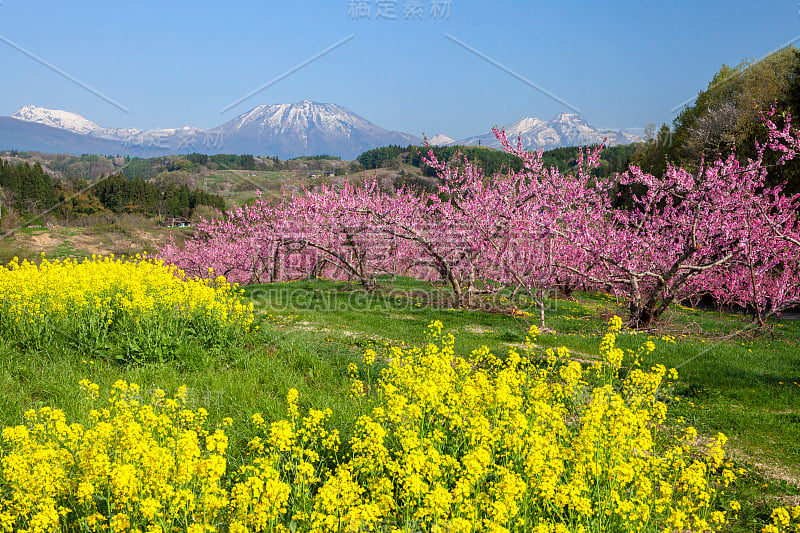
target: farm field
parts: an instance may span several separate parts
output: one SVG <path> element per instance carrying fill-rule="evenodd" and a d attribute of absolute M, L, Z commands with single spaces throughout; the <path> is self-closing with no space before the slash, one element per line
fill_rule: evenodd
<path fill-rule="evenodd" d="M 304 171 L 220 170 L 202 178 L 202 185 L 205 190 L 221 195 L 229 206 L 240 205 L 248 200 L 252 200 L 257 190 L 267 198 L 276 198 L 281 196 L 283 189 L 288 192 L 297 191 L 302 187 L 309 185 L 308 171 Z"/>
<path fill-rule="evenodd" d="M 192 228 L 167 228 L 158 226 L 151 222 L 145 223 L 138 221 L 132 224 L 120 223 L 121 224 L 100 223 L 85 227 L 76 226 L 34 227 L 21 227 L 0 240 L 0 264 L 9 263 L 14 257 L 39 262 L 42 252 L 50 259 L 67 258 L 90 258 L 93 254 L 100 255 L 132 256 L 141 252 L 155 253 L 157 249 L 167 243 L 171 235 L 178 243 L 192 235 Z"/>
<path fill-rule="evenodd" d="M 244 286 L 244 301 L 253 304 L 254 324 L 229 345 L 206 346 L 188 337 L 161 359 L 134 363 L 120 358 L 117 349 L 69 344 L 55 334 L 53 342 L 39 347 L 5 335 L 0 346 L 0 382 L 5 392 L 0 407 L 0 422 L 4 427 L 24 423 L 26 411 L 47 406 L 64 410 L 65 420 L 91 426 L 92 420 L 80 382 L 95 383 L 102 397 L 123 382 L 137 384 L 144 398 L 161 388 L 169 396 L 182 394 L 187 410 L 205 410 L 209 427 L 224 427 L 227 438 L 226 476 L 249 464 L 252 441 L 261 432 L 250 417 L 259 412 L 266 426 L 286 418 L 288 392 L 296 389 L 298 410 L 331 409 L 327 427 L 338 431 L 343 444 L 359 433 L 359 416 L 370 404 L 352 394 L 353 365 L 360 366 L 358 377 L 370 391 L 373 385 L 364 362 L 364 353 L 375 353 L 375 370 L 391 364 L 390 355 L 430 341 L 430 324 L 441 320 L 442 335 L 453 334 L 453 353 L 465 355 L 484 346 L 503 359 L 511 348 L 523 352 L 533 319 L 522 301 L 513 305 L 501 297 L 486 303 L 487 311 L 443 308 L 433 304 L 447 290 L 407 278 L 381 278 L 377 290 L 368 294 L 352 283 L 318 280 Z M 741 316 L 676 307 L 652 332 L 620 331 L 616 336 L 617 347 L 635 350 L 649 340 L 654 343 L 654 351 L 642 354 L 641 369 L 660 364 L 678 369 L 679 376 L 670 393 L 660 398 L 668 404 L 664 428 L 681 426 L 681 419 L 698 429 L 698 442 L 712 444 L 719 431 L 728 436 L 725 452 L 735 459 L 730 468 L 738 474 L 724 497 L 741 504 L 741 511 L 725 528 L 736 531 L 755 531 L 770 523 L 774 507 L 800 505 L 800 449 L 800 421 L 796 407 L 800 404 L 800 325 L 795 321 L 770 321 L 765 331 L 755 332 Z M 612 297 L 578 292 L 573 298 L 548 302 L 546 319 L 549 330 L 535 337 L 531 357 L 544 359 L 546 348 L 565 346 L 586 371 L 605 357 L 600 349 L 611 317 L 625 311 Z M 620 378 L 635 369 L 627 355 L 622 362 Z M 744 333 L 726 338 L 744 328 Z"/>

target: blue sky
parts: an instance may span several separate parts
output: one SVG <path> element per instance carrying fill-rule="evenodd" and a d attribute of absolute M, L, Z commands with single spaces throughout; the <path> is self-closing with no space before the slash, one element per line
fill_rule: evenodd
<path fill-rule="evenodd" d="M 800 35 L 799 0 L 727 1 L 614 2 L 426 0 L 227 1 L 71 1 L 0 0 L 0 37 L 32 53 L 129 110 L 125 112 L 37 62 L 4 41 L 0 41 L 0 115 L 7 115 L 27 104 L 74 111 L 104 126 L 146 129 L 191 125 L 204 128 L 216 126 L 259 104 L 283 103 L 306 99 L 340 104 L 383 127 L 419 135 L 444 133 L 458 140 L 529 115 L 547 119 L 574 106 L 597 127 L 630 128 L 671 120 L 676 114 L 671 109 L 704 88 L 722 63 L 735 64 L 746 58 L 757 58 Z M 352 39 L 224 113 L 220 110 L 352 34 Z M 452 40 L 449 35 L 557 97 L 551 98 Z M 411 9 L 422 3 L 422 13 Z"/>

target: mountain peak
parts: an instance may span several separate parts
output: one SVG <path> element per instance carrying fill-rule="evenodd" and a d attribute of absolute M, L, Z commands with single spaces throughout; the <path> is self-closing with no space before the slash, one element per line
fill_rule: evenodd
<path fill-rule="evenodd" d="M 32 105 L 28 105 L 19 109 L 10 116 L 15 119 L 42 124 L 82 134 L 93 134 L 103 129 L 100 126 L 78 114 L 69 111 L 50 109 Z"/>
<path fill-rule="evenodd" d="M 234 137 L 262 150 L 266 146 L 273 146 L 272 152 L 280 156 L 285 154 L 300 155 L 312 155 L 324 153 L 346 157 L 355 156 L 368 149 L 387 144 L 414 144 L 420 142 L 416 137 L 400 132 L 386 130 L 366 120 L 348 109 L 333 103 L 320 103 L 305 99 L 288 104 L 274 104 L 258 106 L 238 116 L 216 128 L 226 139 Z"/>
<path fill-rule="evenodd" d="M 262 130 L 279 127 L 283 131 L 307 128 L 310 124 L 321 125 L 326 124 L 331 127 L 335 123 L 339 123 L 339 128 L 358 127 L 369 125 L 370 123 L 349 110 L 335 104 L 313 102 L 309 100 L 302 100 L 287 104 L 278 104 L 260 105 L 251 109 L 222 125 L 218 129 L 232 133 L 254 128 Z"/>
<path fill-rule="evenodd" d="M 75 113 L 32 106 L 25 106 L 14 113 L 8 127 L 20 131 L 21 126 L 12 123 L 19 121 L 33 123 L 62 131 L 48 134 L 54 139 L 61 138 L 65 132 L 118 143 L 117 152 L 126 154 L 185 153 L 195 150 L 232 153 L 252 153 L 256 155 L 275 155 L 282 158 L 323 154 L 336 155 L 346 158 L 356 156 L 365 150 L 391 144 L 418 144 L 421 139 L 405 133 L 384 129 L 341 106 L 331 103 L 320 103 L 305 99 L 293 103 L 260 105 L 211 130 L 187 127 L 142 131 L 131 129 L 104 128 Z M 21 137 L 12 135 L 14 149 L 22 146 Z M 45 146 L 34 139 L 28 139 L 28 146 Z M 80 139 L 81 146 L 90 146 L 90 141 Z"/>
<path fill-rule="evenodd" d="M 589 122 L 582 116 L 576 113 L 561 112 L 556 115 L 550 122 L 558 122 L 574 124 L 579 124 L 583 125 L 590 126 Z"/>
<path fill-rule="evenodd" d="M 446 135 L 442 134 L 438 134 L 432 138 L 427 141 L 432 146 L 445 146 L 451 144 L 455 142 L 455 140 Z"/>
<path fill-rule="evenodd" d="M 30 105 L 19 108 L 6 123 L 6 131 L 31 131 L 30 126 L 25 129 L 18 121 L 38 124 L 37 128 L 48 127 L 63 131 L 46 134 L 41 131 L 26 140 L 23 133 L 3 135 L 0 127 L 0 139 L 7 139 L 0 148 L 28 149 L 23 146 L 48 146 L 41 141 L 44 137 L 62 138 L 66 132 L 90 138 L 70 141 L 79 154 L 87 152 L 86 146 L 103 146 L 102 151 L 130 154 L 148 154 L 187 153 L 198 150 L 210 153 L 248 153 L 288 158 L 306 155 L 328 154 L 351 158 L 366 150 L 380 146 L 418 144 L 422 141 L 416 137 L 402 132 L 388 130 L 368 121 L 345 107 L 332 103 L 321 103 L 305 99 L 296 102 L 259 105 L 219 126 L 209 130 L 187 127 L 144 131 L 102 127 L 76 113 Z M 527 149 L 549 149 L 564 146 L 598 144 L 608 137 L 608 145 L 638 142 L 640 138 L 623 131 L 602 131 L 593 127 L 580 114 L 564 112 L 547 121 L 532 117 L 524 117 L 505 126 L 508 139 L 514 141 L 519 136 Z M 457 142 L 440 133 L 428 141 L 433 145 L 466 144 L 502 148 L 492 132 Z M 49 146 L 65 146 L 52 142 Z M 105 139 L 112 143 L 98 143 Z"/>
<path fill-rule="evenodd" d="M 640 141 L 639 137 L 623 132 L 605 132 L 593 127 L 584 117 L 576 113 L 561 112 L 548 121 L 543 121 L 534 117 L 525 117 L 505 126 L 506 135 L 509 140 L 513 141 L 520 137 L 525 148 L 530 149 L 549 149 L 566 146 L 600 144 L 607 136 L 609 145 L 624 144 Z M 458 144 L 473 145 L 477 144 L 497 148 L 502 148 L 501 144 L 491 132 L 480 136 L 459 141 Z"/>

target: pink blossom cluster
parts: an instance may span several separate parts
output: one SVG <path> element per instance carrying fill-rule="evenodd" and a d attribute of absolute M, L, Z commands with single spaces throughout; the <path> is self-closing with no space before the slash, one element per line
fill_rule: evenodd
<path fill-rule="evenodd" d="M 529 151 L 507 139 L 504 131 L 494 131 L 506 151 L 522 158 L 524 169 L 485 175 L 480 168 L 460 156 L 456 163 L 440 161 L 429 150 L 427 163 L 437 170 L 441 185 L 436 193 L 425 193 L 406 186 L 390 193 L 381 189 L 376 178 L 288 194 L 275 204 L 263 200 L 231 210 L 223 217 L 202 222 L 195 237 L 179 247 L 172 242 L 160 251 L 160 257 L 193 274 L 204 275 L 209 269 L 241 284 L 319 277 L 353 280 L 372 290 L 380 274 L 409 276 L 447 283 L 452 288 L 456 305 L 472 306 L 481 293 L 500 290 L 523 291 L 538 304 L 543 322 L 545 296 L 555 290 L 567 293 L 576 288 L 612 293 L 628 301 L 630 326 L 646 327 L 675 301 L 712 296 L 718 303 L 751 308 L 758 320 L 800 303 L 800 231 L 798 198 L 785 195 L 780 187 L 766 187 L 765 149 L 779 152 L 781 165 L 800 152 L 800 135 L 788 125 L 780 129 L 765 115 L 770 141 L 757 149 L 758 158 L 741 162 L 734 153 L 700 162 L 696 171 L 670 166 L 664 176 L 652 176 L 635 167 L 608 179 L 592 175 L 603 146 L 581 152 L 574 170 L 566 172 L 544 165 L 541 152 Z M 631 191 L 627 205 L 618 205 L 623 189 Z"/>

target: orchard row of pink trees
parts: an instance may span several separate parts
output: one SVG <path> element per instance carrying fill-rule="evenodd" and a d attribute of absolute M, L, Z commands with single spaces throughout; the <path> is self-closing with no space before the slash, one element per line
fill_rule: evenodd
<path fill-rule="evenodd" d="M 798 222 L 798 198 L 784 195 L 780 187 L 766 187 L 765 149 L 781 153 L 780 165 L 800 153 L 800 136 L 788 126 L 779 129 L 768 116 L 765 120 L 769 133 L 769 144 L 758 147 L 758 158 L 742 163 L 732 154 L 701 162 L 696 172 L 670 167 L 664 176 L 652 176 L 635 168 L 606 180 L 591 175 L 599 160 L 600 148 L 582 153 L 574 172 L 564 173 L 544 165 L 541 152 L 531 152 L 509 142 L 502 131 L 494 131 L 507 151 L 522 158 L 524 170 L 488 176 L 465 159 L 454 166 L 438 160 L 430 152 L 428 163 L 437 169 L 441 185 L 436 195 L 405 188 L 390 194 L 379 189 L 376 179 L 366 179 L 361 185 L 326 186 L 284 197 L 276 206 L 260 200 L 199 225 L 197 235 L 180 248 L 171 243 L 161 251 L 162 258 L 201 276 L 211 269 L 239 283 L 269 282 L 319 276 L 355 280 L 371 291 L 379 274 L 404 275 L 445 282 L 452 288 L 456 306 L 474 306 L 479 293 L 506 288 L 527 293 L 538 305 L 543 322 L 545 295 L 554 290 L 568 291 L 576 287 L 615 293 L 629 302 L 629 325 L 644 328 L 663 313 L 673 301 L 712 295 L 719 303 L 751 308 L 758 320 L 800 303 L 800 226 Z M 633 191 L 631 204 L 620 207 L 616 199 L 627 186 Z"/>

